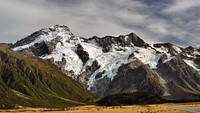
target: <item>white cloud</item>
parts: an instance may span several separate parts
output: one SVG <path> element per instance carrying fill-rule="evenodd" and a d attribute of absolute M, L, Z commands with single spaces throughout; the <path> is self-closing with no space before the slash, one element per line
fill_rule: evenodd
<path fill-rule="evenodd" d="M 175 3 L 169 6 L 167 6 L 169 7 L 164 10 L 165 13 L 170 13 L 181 12 L 189 9 L 193 7 L 200 7 L 200 1 L 198 0 L 174 0 L 175 2 Z"/>

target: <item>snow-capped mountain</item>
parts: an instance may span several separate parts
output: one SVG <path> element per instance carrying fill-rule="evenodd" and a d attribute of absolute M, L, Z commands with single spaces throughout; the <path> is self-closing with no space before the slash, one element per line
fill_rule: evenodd
<path fill-rule="evenodd" d="M 104 96 L 110 94 L 137 92 L 152 92 L 163 96 L 167 96 L 175 98 L 183 98 L 187 97 L 189 98 L 195 95 L 200 95 L 200 49 L 191 47 L 184 48 L 168 43 L 151 45 L 145 42 L 135 34 L 131 33 L 127 35 L 121 35 L 117 37 L 111 36 L 86 38 L 80 37 L 73 35 L 67 26 L 63 25 L 58 25 L 48 28 L 42 29 L 19 41 L 12 46 L 13 51 L 19 51 L 33 55 L 49 61 L 53 63 L 57 66 L 67 75 L 84 84 L 87 89 L 100 96 Z"/>

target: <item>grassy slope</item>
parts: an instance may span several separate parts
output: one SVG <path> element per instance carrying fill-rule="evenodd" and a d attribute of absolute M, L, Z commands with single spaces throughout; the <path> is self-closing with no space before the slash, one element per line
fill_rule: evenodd
<path fill-rule="evenodd" d="M 65 75 L 55 66 L 43 60 L 27 55 L 16 52 L 0 47 L 0 100 L 0 104 L 14 104 L 26 106 L 39 107 L 61 107 L 75 105 L 83 103 L 93 98 L 93 95 L 86 90 L 78 83 Z"/>

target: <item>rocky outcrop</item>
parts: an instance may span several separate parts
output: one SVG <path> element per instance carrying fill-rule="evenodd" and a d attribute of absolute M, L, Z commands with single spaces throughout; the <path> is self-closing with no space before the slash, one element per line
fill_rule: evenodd
<path fill-rule="evenodd" d="M 47 54 L 49 54 L 49 51 L 47 46 L 44 41 L 40 43 L 36 43 L 31 47 L 30 48 L 31 50 L 35 56 L 41 56 Z"/>
<path fill-rule="evenodd" d="M 133 33 L 131 33 L 127 35 L 121 35 L 117 37 L 112 36 L 108 36 L 102 37 L 100 38 L 95 36 L 91 38 L 90 38 L 86 41 L 90 41 L 94 40 L 97 44 L 98 43 L 99 46 L 103 48 L 103 52 L 107 52 L 110 51 L 111 47 L 112 49 L 112 45 L 117 45 L 123 47 L 130 47 L 134 45 L 139 47 L 148 46 L 148 44 L 147 44 L 140 38 L 135 34 Z"/>
<path fill-rule="evenodd" d="M 157 44 L 152 45 L 156 48 L 162 48 L 163 47 L 168 49 L 168 51 L 167 52 L 174 56 L 175 54 L 175 56 L 180 53 L 172 46 L 176 46 L 174 44 L 168 43 L 159 43 Z M 179 47 L 177 47 L 181 50 L 183 50 L 183 48 Z"/>
<path fill-rule="evenodd" d="M 89 55 L 85 50 L 84 52 L 84 48 L 79 44 L 77 46 L 77 50 L 75 51 L 84 64 L 89 60 Z"/>
<path fill-rule="evenodd" d="M 199 86 L 200 77 L 199 73 L 191 67 L 186 64 L 180 57 L 175 57 L 177 58 L 174 58 L 168 62 L 164 63 L 159 63 L 158 66 L 157 71 L 162 78 L 166 81 L 169 92 L 170 95 L 173 96 L 183 95 L 189 93 L 196 94 L 200 94 L 200 84 Z M 180 96 L 180 98 L 184 98 L 182 97 Z M 179 92 L 178 94 L 178 90 L 179 89 Z M 177 89 L 177 91 L 175 90 Z"/>
<path fill-rule="evenodd" d="M 198 57 L 194 59 L 194 63 L 198 65 L 200 69 L 200 56 L 198 56 Z"/>
<path fill-rule="evenodd" d="M 87 82 L 90 77 L 96 70 L 100 68 L 100 66 L 99 66 L 97 61 L 95 60 L 92 64 L 91 66 L 87 66 L 86 69 L 86 71 L 79 75 L 77 79 L 80 83 L 82 83 L 86 88 L 87 86 Z M 97 77 L 96 79 L 98 79 Z"/>

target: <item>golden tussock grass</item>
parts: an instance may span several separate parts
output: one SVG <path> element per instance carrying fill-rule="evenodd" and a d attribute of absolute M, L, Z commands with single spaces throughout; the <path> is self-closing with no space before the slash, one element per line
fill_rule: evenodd
<path fill-rule="evenodd" d="M 99 106 L 92 106 L 94 105 L 88 106 L 71 107 L 65 108 L 30 108 L 26 108 L 14 110 L 0 110 L 1 113 L 29 113 L 27 112 L 34 113 L 189 113 L 184 111 L 179 110 L 175 110 L 175 109 L 168 108 L 168 106 L 191 106 L 200 107 L 200 103 L 181 103 L 177 104 L 169 103 L 167 104 L 163 104 L 145 105 L 141 105 L 123 106 L 113 106 L 109 107 Z"/>

